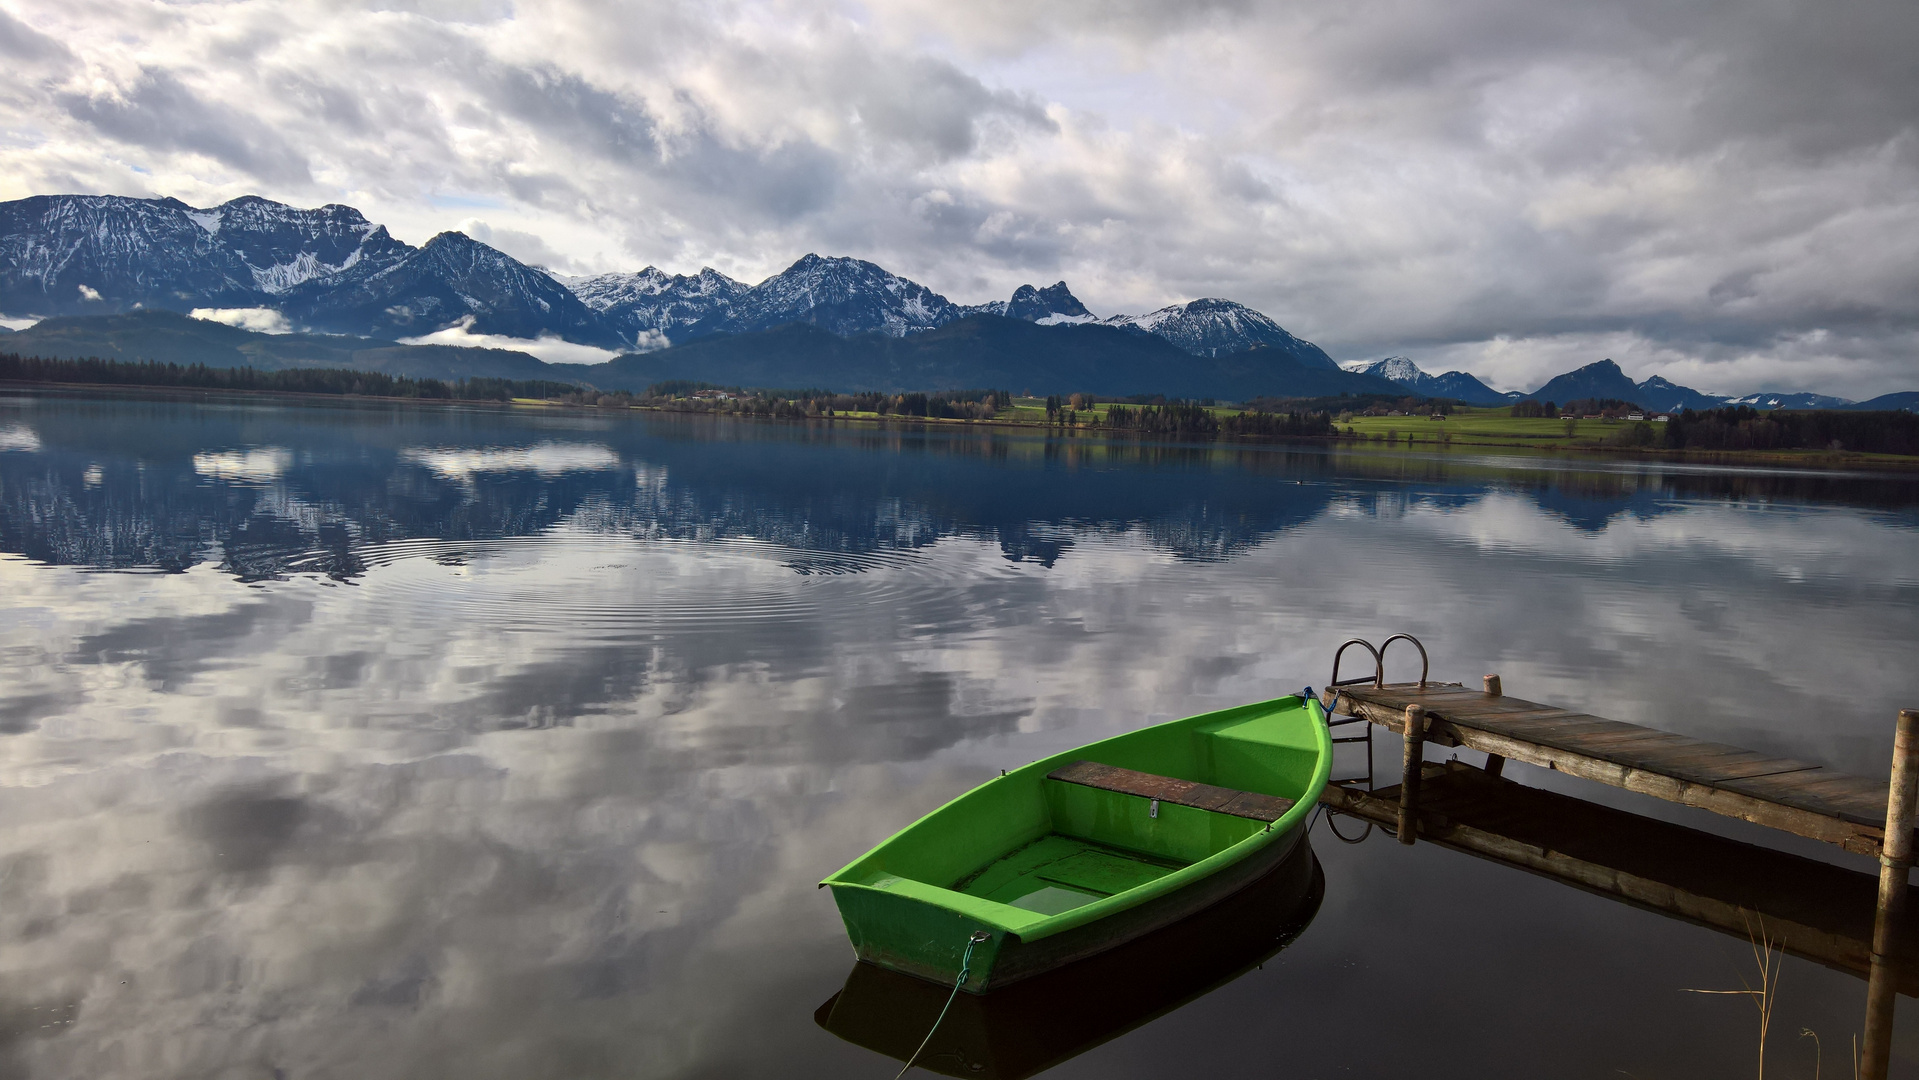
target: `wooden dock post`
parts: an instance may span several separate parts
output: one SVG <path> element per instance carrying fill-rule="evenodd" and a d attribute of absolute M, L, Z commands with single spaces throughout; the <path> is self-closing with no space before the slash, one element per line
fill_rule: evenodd
<path fill-rule="evenodd" d="M 1406 707 L 1404 713 L 1405 730 L 1404 737 L 1403 768 L 1397 829 L 1399 842 L 1409 846 L 1415 842 L 1417 828 L 1416 807 L 1419 783 L 1423 767 L 1423 744 L 1426 726 L 1426 709 L 1421 705 L 1413 704 Z"/>
<path fill-rule="evenodd" d="M 1497 674 L 1488 674 L 1483 677 L 1484 691 L 1487 696 L 1495 698 L 1503 696 L 1501 677 Z M 1484 770 L 1493 777 L 1501 776 L 1506 759 L 1502 756 L 1497 754 L 1488 754 Z"/>
<path fill-rule="evenodd" d="M 1907 895 L 1908 873 L 1913 861 L 1913 837 L 1915 793 L 1919 791 L 1919 710 L 1901 710 L 1897 724 L 1884 836 L 1867 999 L 1862 1076 L 1867 1080 L 1884 1080 L 1888 1076 L 1897 983 L 1893 957 Z"/>

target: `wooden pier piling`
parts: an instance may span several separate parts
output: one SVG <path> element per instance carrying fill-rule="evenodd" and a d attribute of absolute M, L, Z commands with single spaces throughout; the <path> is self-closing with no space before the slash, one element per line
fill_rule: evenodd
<path fill-rule="evenodd" d="M 1490 699 L 1503 696 L 1501 677 L 1497 674 L 1488 674 L 1483 677 L 1484 692 Z M 1497 754 L 1488 754 L 1485 769 L 1490 776 L 1499 777 L 1503 772 L 1505 757 Z"/>
<path fill-rule="evenodd" d="M 1913 824 L 1915 794 L 1919 792 L 1919 710 L 1902 710 L 1898 717 L 1886 816 L 1886 837 L 1879 860 L 1881 864 L 1868 989 L 1861 1076 L 1868 1080 L 1884 1080 L 1888 1075 L 1896 990 L 1898 979 L 1895 956 L 1908 893 L 1908 879 L 1914 851 Z"/>
<path fill-rule="evenodd" d="M 1407 705 L 1404 711 L 1404 742 L 1402 780 L 1400 791 L 1400 806 L 1397 824 L 1398 838 L 1401 844 L 1408 845 L 1415 843 L 1418 825 L 1416 814 L 1417 799 L 1423 763 L 1423 742 L 1425 730 L 1425 709 L 1417 704 Z"/>

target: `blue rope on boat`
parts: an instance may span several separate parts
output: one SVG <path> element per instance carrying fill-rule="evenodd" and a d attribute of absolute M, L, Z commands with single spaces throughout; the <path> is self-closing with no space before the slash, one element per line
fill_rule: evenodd
<path fill-rule="evenodd" d="M 974 932 L 969 938 L 963 955 L 961 968 L 953 990 L 925 1038 L 894 1079 L 899 1080 L 910 1070 L 917 1059 L 926 1048 L 970 973 L 970 960 L 976 946 L 990 938 L 990 934 L 982 930 Z"/>

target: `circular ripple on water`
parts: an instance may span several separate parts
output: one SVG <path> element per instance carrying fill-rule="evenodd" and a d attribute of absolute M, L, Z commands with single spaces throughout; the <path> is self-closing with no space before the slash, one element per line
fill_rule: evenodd
<path fill-rule="evenodd" d="M 761 623 L 809 621 L 827 606 L 875 605 L 908 622 L 941 620 L 940 613 L 951 607 L 951 573 L 917 551 L 899 549 L 847 552 L 800 549 L 764 541 L 729 539 L 702 541 L 588 537 L 557 532 L 535 536 L 477 541 L 410 540 L 368 545 L 355 551 L 368 570 L 358 581 L 380 605 L 509 632 L 563 632 L 577 636 L 627 636 L 637 632 L 683 633 L 720 631 Z"/>

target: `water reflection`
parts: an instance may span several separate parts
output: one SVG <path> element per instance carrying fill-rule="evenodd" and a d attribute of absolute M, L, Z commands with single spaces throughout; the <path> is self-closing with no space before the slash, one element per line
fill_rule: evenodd
<path fill-rule="evenodd" d="M 561 524 L 611 535 L 686 539 L 751 538 L 806 552 L 854 553 L 917 548 L 951 536 L 991 539 L 1009 559 L 1052 565 L 1084 532 L 1134 532 L 1175 557 L 1202 560 L 1230 558 L 1334 510 L 1382 513 L 1470 510 L 1492 494 L 1511 493 L 1582 533 L 1603 533 L 1614 521 L 1650 522 L 1706 498 L 1743 506 L 1816 499 L 1885 508 L 1909 525 L 1919 504 L 1919 485 L 1901 478 L 1643 468 L 1578 471 L 1533 462 L 1328 453 L 1266 448 L 1239 450 L 961 432 L 774 426 L 751 428 L 751 438 L 710 420 L 526 416 L 483 411 L 259 407 L 140 401 L 21 401 L 9 402 L 29 419 L 10 423 L 0 449 L 0 548 L 56 565 L 180 570 L 210 559 L 246 581 L 314 571 L 345 579 L 365 571 L 358 545 L 416 539 L 456 540 L 534 536 Z"/>
<path fill-rule="evenodd" d="M 1324 876 L 1309 843 L 1254 883 L 1200 913 L 1113 950 L 983 996 L 961 994 L 941 1019 L 948 995 L 941 987 L 869 964 L 856 963 L 840 991 L 815 1010 L 816 1023 L 844 1040 L 946 1076 L 1021 1080 L 1081 1054 L 1179 1008 L 1268 961 L 1306 930 L 1324 898 Z"/>
<path fill-rule="evenodd" d="M 3 1076 L 890 1075 L 872 1054 L 818 1029 L 811 1012 L 845 980 L 848 951 L 832 904 L 812 883 L 912 819 L 998 770 L 1142 724 L 1266 697 L 1324 680 L 1329 644 L 1349 635 L 1419 634 L 1445 678 L 1501 671 L 1511 693 L 1868 774 L 1881 772 L 1919 623 L 1919 544 L 1912 482 L 1479 459 L 1179 447 L 991 435 L 434 409 L 16 397 L 0 403 L 0 1072 Z M 1439 850 L 1322 845 L 1329 899 L 1308 933 L 1259 970 L 1057 1067 L 1056 1075 L 1432 1074 L 1676 1075 L 1714 1073 L 1752 1042 L 1744 1013 L 1679 989 L 1734 984 L 1744 945 Z M 1818 1028 L 1836 1046 L 1858 1025 L 1855 982 L 1795 960 L 1777 1024 Z M 1378 1026 L 1363 1001 L 1413 977 L 1433 997 L 1512 1017 L 1498 1032 L 1463 1032 L 1438 1010 Z"/>

